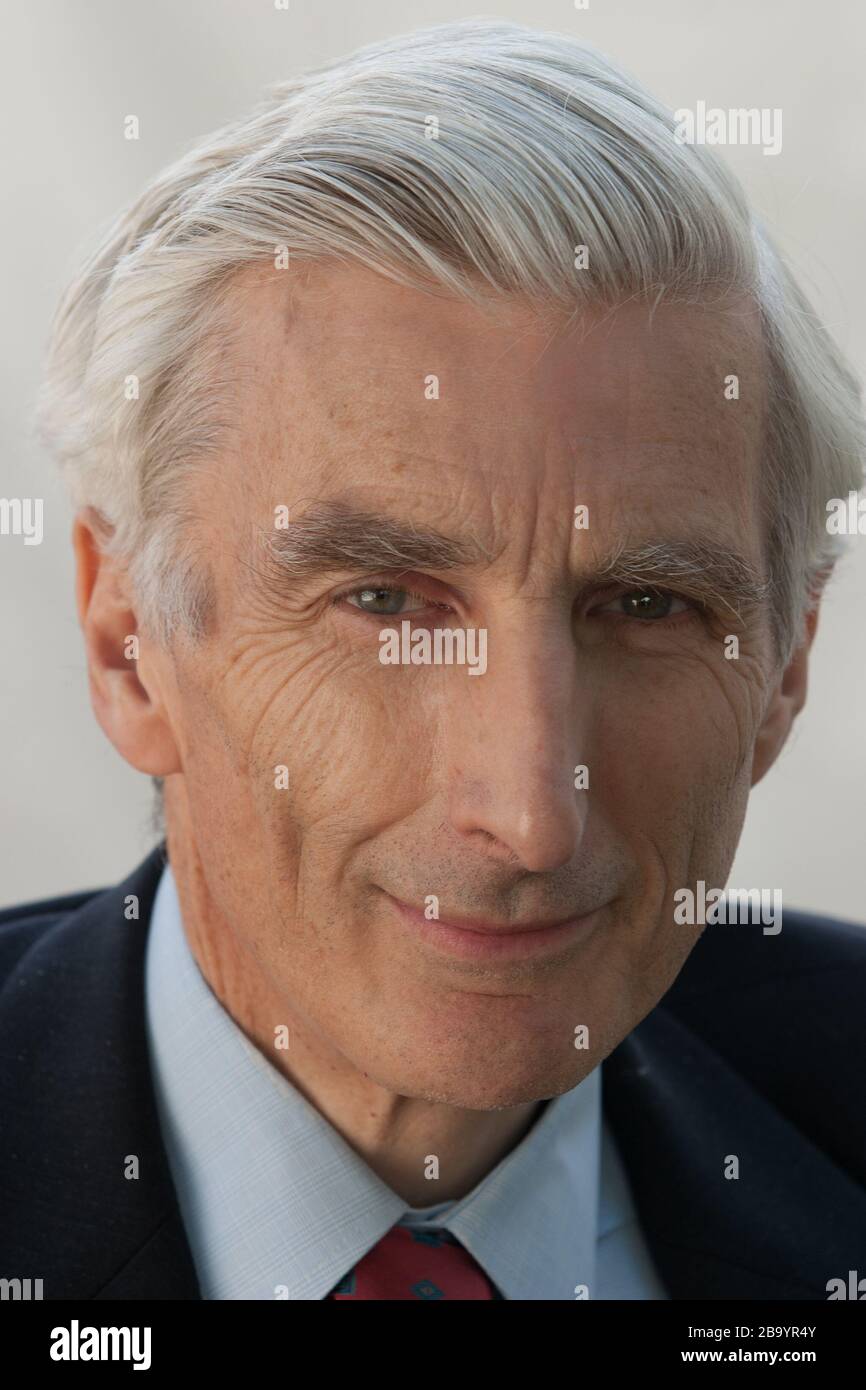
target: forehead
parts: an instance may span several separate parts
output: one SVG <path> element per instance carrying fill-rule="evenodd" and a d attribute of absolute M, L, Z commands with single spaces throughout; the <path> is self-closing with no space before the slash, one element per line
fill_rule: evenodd
<path fill-rule="evenodd" d="M 459 300 L 404 287 L 362 267 L 309 265 L 283 271 L 256 266 L 240 272 L 233 287 L 241 445 L 245 472 L 268 490 L 285 486 L 319 497 L 347 486 L 391 485 L 423 490 L 480 489 L 576 486 L 579 492 L 664 506 L 685 489 L 694 500 L 721 492 L 729 509 L 740 511 L 756 501 L 765 407 L 765 357 L 757 309 L 744 295 L 683 305 L 630 302 L 568 319 L 507 298 L 485 311 Z"/>

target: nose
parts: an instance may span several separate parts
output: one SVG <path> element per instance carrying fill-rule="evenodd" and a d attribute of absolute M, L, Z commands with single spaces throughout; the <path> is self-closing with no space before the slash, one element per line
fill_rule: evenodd
<path fill-rule="evenodd" d="M 580 702 L 574 643 L 569 622 L 564 618 L 529 623 L 521 621 L 488 630 L 487 671 L 460 686 L 448 741 L 450 764 L 449 806 L 452 826 L 463 836 L 487 837 L 491 851 L 513 862 L 516 857 L 525 869 L 537 872 L 554 870 L 568 863 L 576 853 L 586 828 L 588 791 L 575 788 L 575 766 L 588 761 L 581 746 L 586 726 L 586 702 Z"/>

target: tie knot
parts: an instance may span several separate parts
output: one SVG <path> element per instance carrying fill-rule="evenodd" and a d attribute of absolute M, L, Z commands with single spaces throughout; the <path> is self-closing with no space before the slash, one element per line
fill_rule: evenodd
<path fill-rule="evenodd" d="M 344 1277 L 327 1298 L 334 1299 L 424 1300 L 447 1299 L 494 1299 L 500 1297 L 478 1263 L 456 1237 L 447 1230 L 397 1225 L 390 1230 Z"/>

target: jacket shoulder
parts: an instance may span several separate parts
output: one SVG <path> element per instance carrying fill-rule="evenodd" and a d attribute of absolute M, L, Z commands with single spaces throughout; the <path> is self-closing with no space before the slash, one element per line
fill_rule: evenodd
<path fill-rule="evenodd" d="M 21 904 L 0 909 L 0 980 L 4 979 L 34 942 L 53 927 L 63 922 L 86 904 L 108 889 L 92 889 L 50 898 L 28 901 Z"/>
<path fill-rule="evenodd" d="M 778 998 L 798 991 L 797 980 L 804 975 L 809 976 L 815 995 L 830 995 L 835 989 L 834 975 L 850 970 L 858 974 L 866 968 L 866 926 L 838 918 L 787 908 L 776 923 L 765 925 L 755 913 L 745 922 L 714 923 L 707 925 L 665 1001 L 677 1012 L 680 1004 L 699 997 L 704 999 L 772 987 Z"/>
<path fill-rule="evenodd" d="M 38 900 L 4 910 L 0 922 L 0 1106 L 0 1264 L 8 1271 L 45 1276 L 45 1299 L 200 1297 L 163 1143 L 148 1053 L 144 980 L 147 938 L 154 898 L 165 861 L 161 844 L 124 880 L 106 890 Z M 138 1182 L 117 1181 L 123 1155 L 137 1155 L 140 1167 Z M 136 916 L 126 914 L 130 898 L 137 900 Z"/>
<path fill-rule="evenodd" d="M 140 896 L 147 905 L 145 916 L 149 915 L 149 904 L 166 856 L 166 845 L 161 841 L 122 883 L 40 899 L 36 899 L 0 909 L 0 988 L 4 987 L 19 968 L 27 969 L 26 959 L 33 951 L 40 960 L 40 972 L 45 964 L 77 957 L 84 943 L 78 924 L 91 936 L 104 913 L 114 917 L 130 891 Z"/>
<path fill-rule="evenodd" d="M 25 903 L 0 909 L 0 928 L 9 925 L 13 926 L 23 921 L 34 917 L 54 919 L 81 906 L 89 899 L 105 889 L 100 888 L 80 891 L 75 893 L 37 900 L 29 900 Z"/>
<path fill-rule="evenodd" d="M 866 1063 L 866 1030 L 863 1025 L 866 990 L 866 928 L 853 922 L 803 911 L 785 910 L 778 933 L 766 935 L 762 923 L 708 925 L 660 1008 L 673 1014 L 857 1181 L 866 1186 L 866 1109 L 859 1102 Z"/>

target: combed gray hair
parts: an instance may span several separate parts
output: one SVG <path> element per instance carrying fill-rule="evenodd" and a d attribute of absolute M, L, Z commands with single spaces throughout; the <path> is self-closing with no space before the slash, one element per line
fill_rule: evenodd
<path fill-rule="evenodd" d="M 93 504 L 114 527 L 106 547 L 128 562 L 144 628 L 164 642 L 203 630 L 208 591 L 189 513 L 189 474 L 231 441 L 235 384 L 226 347 L 233 331 L 228 302 L 231 275 L 244 264 L 271 261 L 285 247 L 291 263 L 329 259 L 359 263 L 402 284 L 485 303 L 496 295 L 516 295 L 568 313 L 641 296 L 685 303 L 746 290 L 760 309 L 769 370 L 763 515 L 777 652 L 785 661 L 799 638 L 811 597 L 836 560 L 840 542 L 826 530 L 826 500 L 861 488 L 866 449 L 858 383 L 747 203 L 735 178 L 708 148 L 676 143 L 673 115 L 597 50 L 570 38 L 498 20 L 479 19 L 428 28 L 377 44 L 280 85 L 248 116 L 222 129 L 171 166 L 120 216 L 67 292 L 56 315 L 38 418 L 40 431 L 64 468 L 75 505 Z M 588 267 L 574 268 L 577 244 L 589 247 Z M 125 399 L 124 382 L 137 377 L 138 400 Z"/>

